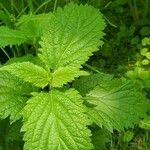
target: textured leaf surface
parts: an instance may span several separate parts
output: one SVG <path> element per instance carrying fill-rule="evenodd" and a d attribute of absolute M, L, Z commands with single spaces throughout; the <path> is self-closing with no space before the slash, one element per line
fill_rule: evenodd
<path fill-rule="evenodd" d="M 4 47 L 8 45 L 18 45 L 25 42 L 27 39 L 21 31 L 14 30 L 9 28 L 5 26 L 1 26 L 0 29 L 0 47 Z"/>
<path fill-rule="evenodd" d="M 74 68 L 76 67 L 61 67 L 57 69 L 52 75 L 52 87 L 60 87 L 64 84 L 66 84 L 66 83 L 71 81 L 74 80 L 75 77 L 78 77 L 82 75 L 88 75 L 88 73 L 84 71 L 79 71 L 81 70 Z"/>
<path fill-rule="evenodd" d="M 134 126 L 133 125 L 133 123 L 137 123 L 138 120 L 139 122 L 139 118 L 144 116 L 146 109 L 146 102 L 139 87 L 138 88 L 139 85 L 133 82 L 129 81 L 122 82 L 118 80 L 111 80 L 106 82 L 104 82 L 99 85 L 92 91 L 88 94 L 86 98 L 88 102 L 94 106 L 96 107 L 90 108 L 89 107 L 88 113 L 91 118 L 95 123 L 101 127 L 103 126 L 107 128 L 107 129 L 111 131 L 114 129 L 121 130 L 125 127 L 125 128 Z"/>
<path fill-rule="evenodd" d="M 112 75 L 101 73 L 95 73 L 97 74 L 92 74 L 88 76 L 84 76 L 79 78 L 80 79 L 76 79 L 73 83 L 73 88 L 74 88 L 78 91 L 84 96 L 90 92 L 92 90 L 98 85 L 106 81 L 107 83 L 107 81 L 112 79 L 113 77 Z"/>
<path fill-rule="evenodd" d="M 105 25 L 104 21 L 100 12 L 96 9 L 90 6 L 86 5 L 85 6 L 81 5 L 79 6 L 75 4 L 70 4 L 66 6 L 65 5 L 64 9 L 59 8 L 54 14 L 51 19 L 51 21 L 49 25 L 49 31 L 45 33 L 40 44 L 41 44 L 41 48 L 39 50 L 41 54 L 39 54 L 39 56 L 44 63 L 49 67 L 54 70 L 55 70 L 60 67 L 70 66 L 78 68 L 80 68 L 83 63 L 88 60 L 88 57 L 92 55 L 92 52 L 96 51 L 98 48 L 98 46 L 102 45 L 103 41 L 100 41 L 104 34 L 102 31 L 104 29 Z"/>
<path fill-rule="evenodd" d="M 4 71 L 0 71 L 0 116 L 1 118 L 5 118 L 9 116 L 10 115 L 11 122 L 19 119 L 20 117 L 20 112 L 25 105 L 27 99 L 28 99 L 26 95 L 27 95 L 31 94 L 29 93 L 35 90 L 30 84 L 25 83 L 17 78 L 18 77 L 15 77 L 9 73 Z"/>
<path fill-rule="evenodd" d="M 21 16 L 21 17 L 16 24 L 16 28 L 24 33 L 25 36 L 29 38 L 27 39 L 29 39 L 33 41 L 37 39 L 35 38 L 38 38 L 42 35 L 44 31 L 48 30 L 49 26 L 48 25 L 51 20 L 51 18 L 52 14 L 50 13 L 46 14 L 44 14 L 34 15 L 33 14 L 25 15 Z"/>
<path fill-rule="evenodd" d="M 24 149 L 41 150 L 89 150 L 93 148 L 90 142 L 90 133 L 86 126 L 88 123 L 87 117 L 84 113 L 85 111 L 82 102 L 81 98 L 77 91 L 71 89 L 63 93 L 55 90 L 48 93 L 42 93 L 36 94 L 28 101 L 26 106 L 23 112 L 24 120 L 24 124 L 22 130 L 26 132 L 24 136 L 25 144 Z"/>
<path fill-rule="evenodd" d="M 42 88 L 46 86 L 49 83 L 50 77 L 49 73 L 44 69 L 41 67 L 33 64 L 29 62 L 23 62 L 21 63 L 14 63 L 10 65 L 6 66 L 5 66 L 1 68 L 0 69 L 3 70 L 7 71 L 16 76 L 24 80 L 25 81 L 32 83 L 36 86 L 38 87 L 42 87 Z"/>

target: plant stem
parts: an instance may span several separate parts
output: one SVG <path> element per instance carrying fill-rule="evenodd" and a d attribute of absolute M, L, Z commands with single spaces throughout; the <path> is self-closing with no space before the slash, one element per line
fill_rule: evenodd
<path fill-rule="evenodd" d="M 106 16 L 103 15 L 104 19 L 108 22 L 108 25 L 109 23 L 112 27 L 117 28 L 117 26 L 111 22 L 109 22 L 111 21 L 107 19 Z"/>
<path fill-rule="evenodd" d="M 143 19 L 146 19 L 144 18 L 148 15 L 147 14 L 149 7 L 149 0 L 146 0 L 144 3 L 144 10 L 142 11 L 144 11 L 143 15 Z"/>
<path fill-rule="evenodd" d="M 28 4 L 29 3 L 30 14 L 31 13 L 33 13 L 33 4 L 32 0 L 29 0 Z"/>
<path fill-rule="evenodd" d="M 9 60 L 10 58 L 10 57 L 7 52 L 6 52 L 4 48 L 1 48 L 1 49 L 8 58 Z"/>
<path fill-rule="evenodd" d="M 95 72 L 100 73 L 100 71 L 99 71 L 92 66 L 87 64 L 84 64 L 84 66 L 91 70 Z"/>
<path fill-rule="evenodd" d="M 136 20 L 136 18 L 133 10 L 134 10 L 131 0 L 128 0 L 128 5 L 130 9 L 130 11 L 134 20 Z"/>
<path fill-rule="evenodd" d="M 136 0 L 132 1 L 134 2 L 134 10 L 136 21 L 140 20 L 139 19 L 138 12 L 137 4 Z"/>
<path fill-rule="evenodd" d="M 49 0 L 43 3 L 36 9 L 34 13 L 36 14 L 40 9 L 51 1 L 52 0 Z"/>
<path fill-rule="evenodd" d="M 54 4 L 53 11 L 55 11 L 57 6 L 57 0 L 55 0 Z"/>

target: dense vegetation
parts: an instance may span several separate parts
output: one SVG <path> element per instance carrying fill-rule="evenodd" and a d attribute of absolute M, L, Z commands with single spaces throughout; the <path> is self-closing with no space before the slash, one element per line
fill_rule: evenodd
<path fill-rule="evenodd" d="M 149 135 L 150 127 L 150 21 L 150 0 L 84 0 L 1 0 L 0 3 L 0 105 L 0 150 L 92 150 L 149 150 L 150 144 L 150 139 Z"/>

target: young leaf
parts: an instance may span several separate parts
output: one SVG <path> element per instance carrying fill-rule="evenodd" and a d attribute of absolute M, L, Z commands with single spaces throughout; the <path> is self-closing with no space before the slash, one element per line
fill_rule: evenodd
<path fill-rule="evenodd" d="M 80 71 L 80 70 L 74 67 L 61 67 L 57 69 L 52 75 L 52 87 L 60 87 L 64 84 L 66 84 L 66 83 L 71 81 L 74 80 L 74 77 L 78 77 L 82 75 L 88 75 L 88 73 L 84 71 Z"/>
<path fill-rule="evenodd" d="M 20 80 L 16 77 L 15 77 L 9 73 L 5 71 L 0 71 L 0 117 L 4 119 L 5 118 L 9 116 L 10 116 L 11 121 L 15 121 L 21 118 L 20 112 L 25 105 L 27 99 L 28 99 L 26 95 L 28 95 L 33 91 L 37 89 L 33 88 L 30 84 L 25 83 L 21 80 Z"/>
<path fill-rule="evenodd" d="M 98 125 L 101 127 L 103 126 L 109 130 L 112 131 L 113 129 L 122 130 L 125 128 L 132 127 L 135 122 L 136 124 L 139 120 L 139 118 L 144 116 L 146 111 L 146 102 L 138 84 L 134 83 L 136 82 L 128 81 L 122 82 L 118 80 L 111 80 L 107 82 L 106 81 L 97 86 L 97 87 L 87 95 L 86 99 L 89 103 L 93 105 L 93 109 L 92 107 L 88 109 L 88 114 L 91 119 L 92 120 Z"/>
<path fill-rule="evenodd" d="M 54 14 L 51 19 L 51 21 L 49 25 L 49 30 L 43 35 L 42 40 L 40 43 L 41 44 L 41 48 L 39 49 L 40 53 L 39 56 L 44 63 L 53 70 L 55 70 L 60 67 L 72 66 L 73 67 L 80 68 L 82 64 L 84 64 L 92 54 L 92 52 L 97 51 L 99 46 L 101 46 L 103 42 L 99 40 L 103 37 L 104 33 L 102 32 L 105 26 L 104 19 L 103 21 L 102 15 L 98 10 L 92 7 L 87 5 L 83 6 L 83 5 L 78 6 L 77 4 L 72 4 L 72 3 L 64 7 L 64 9 L 59 8 Z"/>
<path fill-rule="evenodd" d="M 20 31 L 16 31 L 18 30 L 11 29 L 6 26 L 1 26 L 0 29 L 0 47 L 4 47 L 8 45 L 18 45 L 23 43 L 28 40 L 26 36 L 25 38 L 25 35 Z"/>
<path fill-rule="evenodd" d="M 21 63 L 14 63 L 10 65 L 2 67 L 1 69 L 0 67 L 0 70 L 3 70 L 7 71 L 16 76 L 19 78 L 23 79 L 24 81 L 29 82 L 35 85 L 35 86 L 43 88 L 49 83 L 50 79 L 50 74 L 43 68 L 39 66 L 32 64 L 34 63 L 27 62 L 23 62 Z"/>
<path fill-rule="evenodd" d="M 24 148 L 27 149 L 38 150 L 36 149 L 54 150 L 58 149 L 63 150 L 63 149 L 68 150 L 91 150 L 92 146 L 89 136 L 91 135 L 89 131 L 86 126 L 89 122 L 86 115 L 84 114 L 85 112 L 84 106 L 82 102 L 81 98 L 77 91 L 71 89 L 65 92 L 61 92 L 56 90 L 52 90 L 51 92 L 47 93 L 36 93 L 27 103 L 23 111 L 24 123 L 22 131 L 25 131 L 24 139 L 25 143 Z"/>

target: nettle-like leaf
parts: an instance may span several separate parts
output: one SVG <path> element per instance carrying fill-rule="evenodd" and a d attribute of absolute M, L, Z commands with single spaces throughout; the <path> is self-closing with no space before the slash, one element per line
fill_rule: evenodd
<path fill-rule="evenodd" d="M 24 149 L 41 150 L 64 150 L 62 149 L 69 150 L 88 150 L 92 149 L 92 145 L 89 136 L 91 135 L 89 130 L 87 129 L 86 125 L 88 125 L 88 121 L 87 116 L 83 113 L 85 113 L 85 109 L 80 95 L 73 88 L 65 92 L 61 92 L 56 90 L 53 90 L 48 93 L 36 93 L 27 103 L 25 107 L 23 112 L 24 120 L 24 124 L 22 130 L 26 132 L 24 136 L 25 144 Z"/>
<path fill-rule="evenodd" d="M 39 66 L 32 64 L 34 63 L 27 62 L 24 62 L 20 63 L 14 63 L 10 65 L 2 67 L 1 69 L 0 67 L 0 70 L 4 70 L 7 71 L 16 76 L 19 78 L 20 78 L 27 82 L 33 83 L 35 86 L 44 88 L 49 82 L 51 78 L 49 73 L 43 68 Z"/>
<path fill-rule="evenodd" d="M 32 91 L 36 90 L 32 85 L 25 83 L 21 80 L 20 80 L 16 77 L 5 71 L 0 71 L 0 118 L 4 118 L 3 119 L 9 116 L 10 116 L 11 121 L 15 121 L 19 119 L 20 119 L 21 116 L 20 113 L 25 105 L 28 98 L 28 96 Z"/>
<path fill-rule="evenodd" d="M 41 48 L 39 49 L 40 53 L 39 56 L 41 59 L 45 64 L 46 65 L 53 70 L 55 70 L 61 67 L 71 66 L 72 67 L 81 68 L 81 65 L 85 63 L 92 54 L 92 52 L 97 51 L 99 46 L 101 46 L 103 42 L 99 40 L 103 37 L 104 33 L 102 32 L 105 26 L 105 24 L 101 14 L 98 10 L 92 7 L 87 5 L 83 6 L 83 5 L 78 6 L 77 4 L 72 4 L 72 3 L 64 7 L 64 9 L 59 8 L 54 14 L 51 19 L 51 21 L 49 25 L 49 30 L 42 37 L 42 41 L 40 42 Z"/>
<path fill-rule="evenodd" d="M 25 35 L 20 31 L 8 28 L 7 26 L 1 26 L 0 29 L 0 47 L 4 47 L 8 45 L 21 45 L 19 44 L 24 43 L 27 39 Z"/>
<path fill-rule="evenodd" d="M 29 14 L 31 15 L 24 15 L 18 20 L 16 24 L 16 28 L 14 29 L 9 28 L 6 26 L 1 26 L 0 29 L 0 47 L 4 47 L 8 45 L 19 45 L 23 43 L 32 43 L 37 42 L 37 40 L 44 32 L 44 31 L 48 30 L 49 26 L 48 25 L 51 20 L 51 13 L 47 13 L 49 14 L 43 14 L 35 15 Z"/>
<path fill-rule="evenodd" d="M 36 40 L 38 38 L 45 32 L 46 32 L 46 29 L 47 31 L 49 27 L 48 25 L 51 20 L 52 13 L 49 13 L 45 14 L 40 14 L 36 15 L 30 14 L 21 16 L 20 20 L 19 18 L 16 24 L 14 25 L 16 25 L 16 29 L 20 31 L 22 31 L 22 32 L 26 37 L 32 41 Z"/>
<path fill-rule="evenodd" d="M 60 87 L 64 84 L 66 84 L 66 83 L 71 81 L 74 80 L 74 77 L 77 77 L 85 75 L 89 75 L 88 73 L 84 71 L 80 71 L 80 70 L 74 67 L 61 67 L 57 69 L 52 75 L 52 79 L 51 81 L 52 87 Z"/>
<path fill-rule="evenodd" d="M 125 81 L 125 82 L 118 80 L 108 80 L 106 83 L 106 81 L 97 86 L 89 93 L 85 99 L 86 99 L 88 103 L 94 106 L 90 108 L 89 108 L 87 112 L 92 121 L 101 127 L 103 126 L 109 130 L 112 131 L 113 129 L 122 130 L 125 128 L 132 127 L 135 122 L 136 124 L 139 120 L 139 118 L 144 116 L 147 109 L 146 106 L 146 102 L 142 93 L 139 85 L 136 83 L 132 81 Z"/>
<path fill-rule="evenodd" d="M 105 28 L 105 24 L 99 11 L 90 6 L 85 5 L 85 6 L 81 5 L 79 6 L 75 4 L 71 4 L 62 9 L 58 9 L 56 13 L 52 16 L 51 14 L 51 20 L 49 24 L 49 31 L 45 33 L 43 37 L 41 42 L 42 48 L 40 48 L 40 52 L 39 56 L 41 60 L 45 63 L 46 67 L 50 69 L 49 73 L 44 70 L 44 69 L 34 65 L 30 63 L 25 62 L 21 64 L 13 64 L 9 66 L 3 67 L 3 69 L 8 71 L 17 76 L 39 87 L 45 87 L 49 83 L 53 87 L 61 87 L 68 82 L 72 81 L 75 77 L 88 74 L 83 71 L 79 70 L 82 64 L 87 61 L 89 56 L 92 55 L 92 52 L 96 51 L 102 43 L 99 39 L 103 37 L 104 33 L 101 31 Z M 93 20 L 97 20 L 94 23 Z M 92 13 L 92 18 L 91 16 Z"/>
<path fill-rule="evenodd" d="M 82 75 L 89 75 L 88 73 L 84 71 L 80 71 L 80 70 L 74 67 L 61 67 L 55 71 L 56 72 L 51 73 L 47 71 L 43 68 L 39 66 L 32 64 L 34 63 L 26 62 L 16 63 L 11 62 L 14 64 L 7 65 L 1 68 L 0 70 L 4 70 L 7 71 L 16 76 L 19 78 L 23 79 L 24 81 L 29 82 L 33 84 L 38 87 L 44 88 L 45 86 L 49 84 L 53 87 L 61 87 L 68 82 L 74 80 L 74 77 L 78 77 Z M 18 58 L 17 60 L 13 60 L 15 61 L 19 61 Z M 27 59 L 28 61 L 28 58 Z"/>

